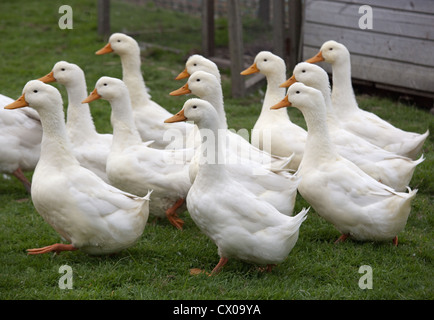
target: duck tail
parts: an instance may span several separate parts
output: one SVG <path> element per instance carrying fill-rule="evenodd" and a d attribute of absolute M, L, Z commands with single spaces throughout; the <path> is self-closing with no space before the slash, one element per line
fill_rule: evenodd
<path fill-rule="evenodd" d="M 410 215 L 411 209 L 411 204 L 414 198 L 416 197 L 417 189 L 412 190 L 411 188 L 407 186 L 408 193 L 404 193 L 405 196 L 400 205 L 400 210 L 399 208 L 398 217 L 399 215 L 401 219 L 407 220 L 409 215 Z"/>
<path fill-rule="evenodd" d="M 420 158 L 416 160 L 413 161 L 414 166 L 416 166 L 423 162 L 425 159 L 424 155 L 422 154 Z"/>
<path fill-rule="evenodd" d="M 417 154 L 420 152 L 423 146 L 425 141 L 429 134 L 429 130 L 427 130 L 424 134 L 420 134 L 416 139 L 412 141 L 413 146 L 411 150 L 409 152 L 409 157 L 415 159 L 416 159 Z"/>
<path fill-rule="evenodd" d="M 296 215 L 288 218 L 291 218 L 290 223 L 290 228 L 286 230 L 290 232 L 290 233 L 294 233 L 295 232 L 299 229 L 301 225 L 307 217 L 307 214 L 310 209 L 310 206 L 308 209 L 304 208 Z"/>
<path fill-rule="evenodd" d="M 153 191 L 154 190 L 148 190 L 148 191 L 147 195 L 142 198 L 145 200 L 151 201 L 149 200 L 151 200 L 150 197 Z"/>
<path fill-rule="evenodd" d="M 408 198 L 407 196 L 406 203 L 407 201 L 411 202 L 415 197 L 418 191 L 418 189 L 413 189 L 413 190 L 408 186 L 407 185 L 408 194 Z"/>

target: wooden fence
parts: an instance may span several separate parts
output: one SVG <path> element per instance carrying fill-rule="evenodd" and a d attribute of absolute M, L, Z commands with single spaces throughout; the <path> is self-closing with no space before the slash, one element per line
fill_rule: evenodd
<path fill-rule="evenodd" d="M 307 59 L 317 53 L 322 44 L 328 40 L 335 40 L 345 45 L 351 53 L 352 80 L 365 83 L 380 88 L 429 97 L 434 97 L 434 1 L 426 0 L 384 0 L 380 1 L 370 0 L 306 0 L 304 11 L 305 15 L 303 25 L 303 59 Z M 369 5 L 372 9 L 372 29 L 360 29 L 359 20 L 362 16 L 358 9 L 363 5 Z M 320 65 L 330 72 L 330 66 L 325 62 Z"/>
<path fill-rule="evenodd" d="M 259 18 L 272 15 L 271 27 L 273 28 L 273 52 L 286 60 L 289 74 L 295 64 L 316 54 L 323 43 L 328 40 L 335 40 L 346 45 L 351 54 L 352 77 L 354 81 L 379 88 L 427 97 L 434 98 L 434 0 L 257 0 L 257 6 L 263 11 L 259 13 Z M 241 17 L 240 0 L 225 0 L 229 29 L 229 43 L 230 59 L 225 62 L 214 56 L 214 22 L 216 2 L 222 0 L 202 0 L 202 51 L 204 55 L 231 68 L 232 95 L 238 97 L 244 96 L 249 88 L 253 88 L 264 79 L 259 74 L 255 77 L 245 77 L 238 75 L 245 67 L 242 57 L 244 52 L 242 38 L 243 31 Z M 98 0 L 99 16 L 98 33 L 107 35 L 110 31 L 109 14 L 109 0 Z M 372 29 L 361 29 L 358 22 L 362 16 L 358 9 L 363 5 L 369 5 L 372 9 Z M 322 67 L 331 73 L 330 64 L 320 63 Z"/>

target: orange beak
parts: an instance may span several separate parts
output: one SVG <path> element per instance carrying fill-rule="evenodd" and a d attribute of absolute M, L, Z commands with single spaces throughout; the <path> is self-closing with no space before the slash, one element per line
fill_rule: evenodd
<path fill-rule="evenodd" d="M 101 55 L 110 53 L 114 51 L 111 46 L 110 43 L 107 43 L 104 47 L 97 51 L 96 52 L 95 54 L 97 55 Z"/>
<path fill-rule="evenodd" d="M 306 60 L 305 62 L 312 63 L 320 62 L 325 60 L 322 55 L 322 53 L 323 52 L 319 51 L 318 54 L 311 58 Z"/>
<path fill-rule="evenodd" d="M 88 103 L 96 100 L 101 98 L 101 97 L 97 92 L 96 87 L 86 99 L 81 102 L 84 103 Z"/>
<path fill-rule="evenodd" d="M 25 98 L 24 94 L 22 94 L 17 100 L 9 104 L 4 107 L 6 109 L 11 109 L 9 110 L 25 107 L 29 105 Z"/>
<path fill-rule="evenodd" d="M 186 67 L 175 79 L 175 80 L 179 80 L 184 79 L 189 77 L 190 75 L 187 70 Z"/>
<path fill-rule="evenodd" d="M 170 93 L 171 96 L 178 96 L 187 94 L 191 93 L 191 91 L 188 86 L 188 83 L 185 84 L 185 85 L 178 89 L 171 92 Z"/>
<path fill-rule="evenodd" d="M 178 113 L 171 117 L 165 120 L 164 123 L 172 123 L 177 122 L 186 121 L 187 119 L 184 114 L 184 110 L 182 108 L 182 110 L 178 112 Z"/>
<path fill-rule="evenodd" d="M 285 98 L 275 105 L 270 108 L 271 109 L 275 109 L 273 110 L 279 109 L 284 107 L 288 107 L 293 105 L 291 103 L 288 99 L 288 95 L 286 95 Z"/>
<path fill-rule="evenodd" d="M 54 74 L 52 70 L 51 72 L 44 76 L 38 79 L 38 80 L 43 82 L 46 83 L 54 82 L 58 81 L 54 78 Z"/>
<path fill-rule="evenodd" d="M 251 66 L 240 73 L 242 75 L 249 75 L 251 74 L 260 72 L 260 71 L 257 67 L 256 63 L 252 64 Z"/>
<path fill-rule="evenodd" d="M 297 81 L 294 75 L 292 75 L 289 79 L 280 85 L 280 87 L 284 88 L 289 87 L 294 83 L 297 82 Z"/>

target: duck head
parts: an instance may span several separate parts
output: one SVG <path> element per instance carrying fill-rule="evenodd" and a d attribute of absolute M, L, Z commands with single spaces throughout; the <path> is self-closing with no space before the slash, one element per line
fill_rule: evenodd
<path fill-rule="evenodd" d="M 178 75 L 174 80 L 179 80 L 187 78 L 195 72 L 198 71 L 204 71 L 208 72 L 212 74 L 217 78 L 219 82 L 221 81 L 220 74 L 219 70 L 216 64 L 212 61 L 200 55 L 196 54 L 189 57 L 185 65 L 185 69 L 180 73 Z"/>
<path fill-rule="evenodd" d="M 111 101 L 122 96 L 128 96 L 128 89 L 123 81 L 119 79 L 105 76 L 99 79 L 96 83 L 95 88 L 91 93 L 86 99 L 81 102 L 84 103 L 88 103 L 96 100 L 101 98 L 108 101 Z"/>
<path fill-rule="evenodd" d="M 84 79 L 84 73 L 82 69 L 78 65 L 66 62 L 67 61 L 58 61 L 54 66 L 51 72 L 44 76 L 38 79 L 39 80 L 45 83 L 58 82 L 63 85 L 66 85 L 72 82 L 77 81 L 77 79 Z"/>
<path fill-rule="evenodd" d="M 293 83 L 297 82 L 301 82 L 308 86 L 310 86 L 318 89 L 321 85 L 329 85 L 329 80 L 327 72 L 322 68 L 316 65 L 309 63 L 305 62 L 301 62 L 296 65 L 294 69 L 293 74 L 287 81 L 280 85 L 282 87 L 290 87 Z"/>
<path fill-rule="evenodd" d="M 315 63 L 323 61 L 327 62 L 332 64 L 348 57 L 349 57 L 349 51 L 344 45 L 333 40 L 331 40 L 326 42 L 322 45 L 318 54 L 304 62 Z"/>
<path fill-rule="evenodd" d="M 37 80 L 31 80 L 25 85 L 23 89 L 22 94 L 17 100 L 8 105 L 3 108 L 8 109 L 15 109 L 30 106 L 38 111 L 52 105 L 57 105 L 62 106 L 62 98 L 60 93 L 55 87 L 46 84 L 41 81 Z"/>
<path fill-rule="evenodd" d="M 321 92 L 314 88 L 307 86 L 301 82 L 297 82 L 289 86 L 288 93 L 282 101 L 275 105 L 270 108 L 273 109 L 278 109 L 291 106 L 295 107 L 304 113 L 305 111 L 317 109 L 319 105 L 324 105 L 323 97 Z"/>
<path fill-rule="evenodd" d="M 278 56 L 268 51 L 262 51 L 256 55 L 254 62 L 250 67 L 241 72 L 242 75 L 248 75 L 259 72 L 266 76 L 274 72 L 278 72 L 282 70 L 286 70 L 286 68 L 284 60 Z"/>
<path fill-rule="evenodd" d="M 196 98 L 193 98 L 186 101 L 183 106 L 182 110 L 173 116 L 165 120 L 165 123 L 171 123 L 183 121 L 192 121 L 200 128 L 208 128 L 213 126 L 217 121 L 218 116 L 216 111 L 214 107 L 208 102 L 204 100 Z"/>
<path fill-rule="evenodd" d="M 99 55 L 107 54 L 112 52 L 116 53 L 121 56 L 123 55 L 136 54 L 140 54 L 140 49 L 138 44 L 136 40 L 129 36 L 122 33 L 115 33 L 110 36 L 107 44 L 102 48 L 95 53 Z"/>
<path fill-rule="evenodd" d="M 200 97 L 209 95 L 213 93 L 220 84 L 217 78 L 213 74 L 203 71 L 195 71 L 189 78 L 186 84 L 182 87 L 176 90 L 171 92 L 170 95 L 175 96 L 192 93 Z"/>

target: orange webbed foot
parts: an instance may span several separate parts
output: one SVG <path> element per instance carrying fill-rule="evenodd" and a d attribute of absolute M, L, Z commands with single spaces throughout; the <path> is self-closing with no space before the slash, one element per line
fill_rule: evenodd
<path fill-rule="evenodd" d="M 177 212 L 176 212 L 178 208 L 182 206 L 185 201 L 185 199 L 181 199 L 178 199 L 172 207 L 166 210 L 166 215 L 170 223 L 176 227 L 177 229 L 182 230 L 182 229 L 184 222 L 183 220 L 178 217 Z"/>
<path fill-rule="evenodd" d="M 72 251 L 79 250 L 70 244 L 55 244 L 41 248 L 27 249 L 28 254 L 31 255 L 42 254 L 52 252 L 56 252 L 54 253 L 58 254 L 63 251 Z"/>

